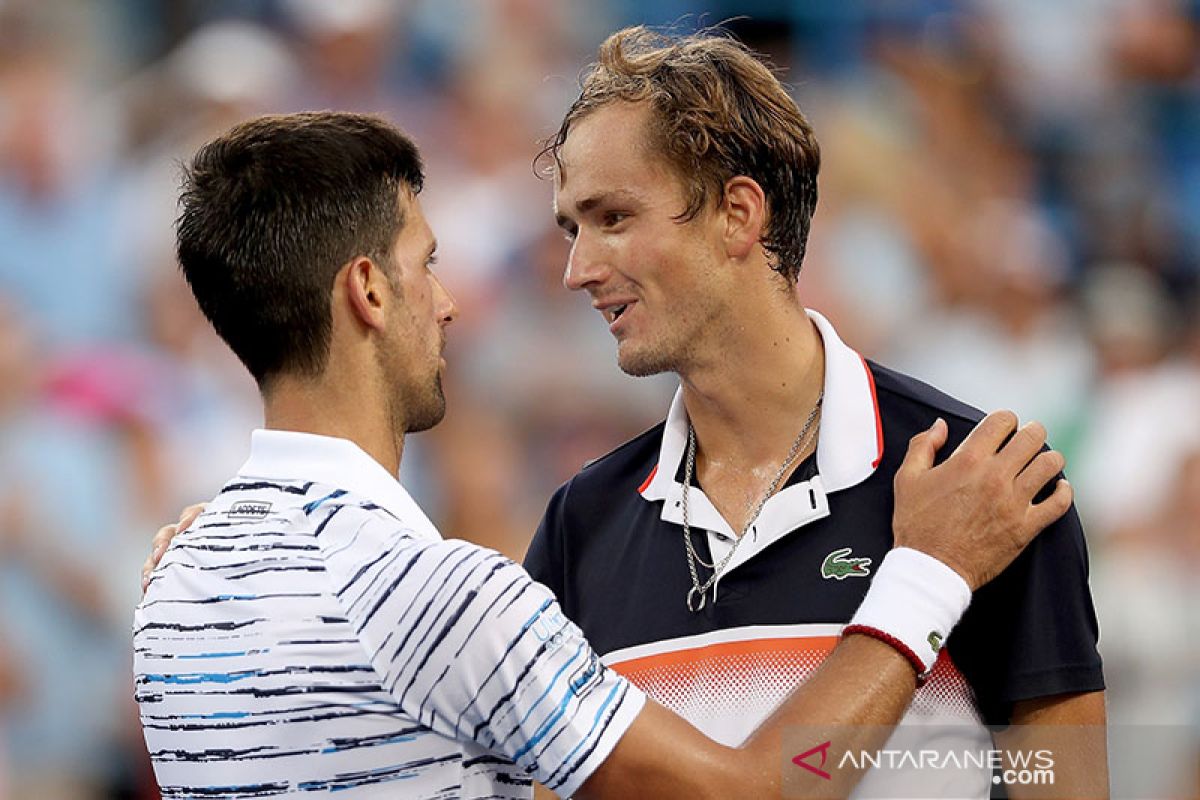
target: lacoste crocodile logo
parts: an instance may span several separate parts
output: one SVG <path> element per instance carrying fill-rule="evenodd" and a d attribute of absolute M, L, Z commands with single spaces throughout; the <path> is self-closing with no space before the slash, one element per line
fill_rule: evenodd
<path fill-rule="evenodd" d="M 852 551 L 852 548 L 843 548 L 832 552 L 825 558 L 821 568 L 822 579 L 830 579 L 843 580 L 849 577 L 866 577 L 870 575 L 870 567 L 872 559 L 864 557 L 847 558 Z"/>

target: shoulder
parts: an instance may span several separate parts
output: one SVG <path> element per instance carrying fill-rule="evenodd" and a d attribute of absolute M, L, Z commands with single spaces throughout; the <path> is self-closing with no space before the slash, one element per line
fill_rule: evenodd
<path fill-rule="evenodd" d="M 918 379 L 868 360 L 868 365 L 874 381 L 881 414 L 889 410 L 898 411 L 907 408 L 922 410 L 974 425 L 984 417 L 985 413 Z"/>
<path fill-rule="evenodd" d="M 1103 687 L 1103 680 L 1096 645 L 1098 627 L 1087 584 L 1088 560 L 1083 530 L 1074 509 L 1048 527 L 999 577 L 976 592 L 971 605 L 949 641 L 950 654 L 972 686 L 986 719 L 998 721 L 1006 720 L 1012 701 Z M 940 451 L 939 458 L 946 457 L 986 414 L 911 376 L 868 362 L 875 383 L 877 404 L 885 435 L 885 459 L 889 472 L 897 467 L 906 450 L 907 438 L 927 428 L 938 416 L 946 420 L 950 433 L 947 444 Z"/>
<path fill-rule="evenodd" d="M 867 360 L 868 367 L 874 384 L 876 404 L 887 444 L 884 450 L 894 453 L 897 446 L 903 445 L 899 451 L 902 455 L 911 437 L 927 429 L 939 416 L 945 420 L 949 429 L 948 446 L 943 452 L 948 453 L 986 416 L 985 412 L 966 403 L 916 378 Z"/>
<path fill-rule="evenodd" d="M 628 529 L 643 502 L 639 491 L 656 469 L 665 422 L 660 423 L 608 453 L 584 465 L 580 472 L 558 488 L 551 498 L 526 555 L 525 565 L 536 579 L 551 586 L 562 598 L 563 588 L 559 581 L 559 573 L 566 560 L 567 539 L 577 539 L 580 535 L 590 538 L 602 535 L 601 529 Z"/>
<path fill-rule="evenodd" d="M 565 495 L 568 490 L 574 500 L 596 500 L 605 501 L 617 493 L 623 496 L 627 493 L 636 493 L 657 466 L 665 422 L 661 422 L 648 430 L 629 440 L 608 453 L 586 463 L 581 470 L 558 491 Z"/>
<path fill-rule="evenodd" d="M 337 597 L 369 599 L 368 607 L 374 607 L 388 597 L 399 598 L 410 605 L 435 609 L 452 597 L 460 598 L 478 592 L 498 578 L 504 578 L 508 583 L 519 582 L 524 575 L 517 565 L 496 551 L 465 540 L 444 538 L 425 532 L 373 503 L 351 495 L 345 495 L 314 510 L 314 530 L 324 569 L 332 579 Z"/>
<path fill-rule="evenodd" d="M 319 484 L 314 484 L 299 509 L 319 538 L 336 539 L 358 530 L 365 526 L 386 530 L 411 533 L 411 526 L 390 513 L 367 497 L 337 487 Z"/>
<path fill-rule="evenodd" d="M 410 558 L 435 552 L 448 552 L 473 546 L 465 542 L 445 540 L 419 521 L 399 516 L 366 496 L 334 487 L 317 485 L 306 503 L 297 510 L 306 518 L 304 525 L 313 535 L 329 569 L 352 569 L 357 564 L 376 561 L 383 552 L 395 555 L 407 553 Z"/>

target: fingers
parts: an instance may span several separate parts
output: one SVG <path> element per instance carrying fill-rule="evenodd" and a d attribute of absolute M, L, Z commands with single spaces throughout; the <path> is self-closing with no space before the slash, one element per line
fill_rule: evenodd
<path fill-rule="evenodd" d="M 1000 451 L 1001 460 L 1013 474 L 1019 473 L 1042 449 L 1046 442 L 1047 432 L 1045 428 L 1040 422 L 1031 421 L 1020 427 Z"/>
<path fill-rule="evenodd" d="M 1010 411 L 990 413 L 971 432 L 949 459 L 935 468 L 931 466 L 938 450 L 948 440 L 944 423 L 940 422 L 912 438 L 904 462 L 896 475 L 893 531 L 897 545 L 912 547 L 932 555 L 961 573 L 972 587 L 979 587 L 999 574 L 1039 532 L 1066 513 L 1073 499 L 1073 490 L 1065 480 L 1053 481 L 1065 465 L 1063 455 L 1052 450 L 1042 451 L 1047 433 L 1042 425 L 1032 422 L 1018 429 L 1018 418 Z M 1032 502 L 1044 492 L 1049 496 L 1040 502 Z"/>
<path fill-rule="evenodd" d="M 163 526 L 158 530 L 152 540 L 152 548 L 151 557 L 156 565 L 174 537 L 181 529 L 180 523 L 176 523 Z"/>
<path fill-rule="evenodd" d="M 932 466 L 938 450 L 945 444 L 948 434 L 947 423 L 939 416 L 930 428 L 918 434 L 911 439 L 905 458 L 900 468 L 901 471 L 918 472 L 928 471 Z"/>
<path fill-rule="evenodd" d="M 144 594 L 149 583 L 151 574 L 158 564 L 174 536 L 190 527 L 205 509 L 205 504 L 195 504 L 187 507 L 181 512 L 179 519 L 176 523 L 166 525 L 160 528 L 152 539 L 151 554 L 144 563 L 142 570 L 142 590 Z"/>
<path fill-rule="evenodd" d="M 1061 472 L 1065 465 L 1065 459 L 1062 454 L 1052 450 L 1047 450 L 1036 455 L 1018 476 L 1015 482 L 1015 486 L 1018 496 L 1031 502 L 1036 495 L 1057 475 Z"/>
<path fill-rule="evenodd" d="M 201 503 L 186 507 L 181 513 L 178 523 L 178 527 L 175 533 L 181 532 L 189 528 L 192 524 L 206 508 L 205 504 Z M 168 536 L 168 541 L 172 537 Z"/>
<path fill-rule="evenodd" d="M 1027 519 L 1034 527 L 1027 541 L 1032 539 L 1035 535 L 1064 515 L 1070 507 L 1073 501 L 1073 489 L 1065 478 L 1057 481 L 1054 491 L 1046 500 L 1031 506 Z"/>
<path fill-rule="evenodd" d="M 144 563 L 142 569 L 142 588 L 143 594 L 149 583 L 150 575 L 158 564 L 171 540 L 176 534 L 180 528 L 178 523 L 162 526 L 153 537 L 151 553 Z"/>
<path fill-rule="evenodd" d="M 988 414 L 971 432 L 956 449 L 955 455 L 962 453 L 972 457 L 976 460 L 995 454 L 1017 427 L 1018 417 L 1012 412 L 1005 409 Z"/>

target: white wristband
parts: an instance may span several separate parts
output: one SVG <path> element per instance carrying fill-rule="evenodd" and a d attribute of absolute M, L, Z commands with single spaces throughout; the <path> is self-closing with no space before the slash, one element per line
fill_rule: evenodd
<path fill-rule="evenodd" d="M 880 564 L 863 601 L 844 632 L 872 635 L 894 646 L 912 661 L 920 680 L 927 677 L 952 629 L 972 600 L 970 587 L 956 571 L 930 555 L 911 548 L 900 547 L 889 551 Z"/>

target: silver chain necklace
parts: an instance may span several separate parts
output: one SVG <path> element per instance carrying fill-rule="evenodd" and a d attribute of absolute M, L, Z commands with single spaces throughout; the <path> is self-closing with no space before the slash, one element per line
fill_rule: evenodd
<path fill-rule="evenodd" d="M 762 497 L 751 507 L 751 512 L 741 532 L 726 555 L 716 564 L 706 562 L 698 555 L 692 542 L 689 520 L 689 494 L 695 468 L 696 440 L 694 429 L 689 421 L 682 503 L 683 527 L 683 537 L 692 586 L 686 597 L 687 608 L 694 613 L 703 609 L 706 605 L 709 590 L 713 587 L 746 535 L 757 519 L 765 503 L 776 491 L 784 476 L 806 444 L 823 401 L 823 388 L 800 432 L 792 443 L 787 455 L 775 474 Z M 712 571 L 711 576 L 702 584 L 698 576 L 697 563 Z"/>

